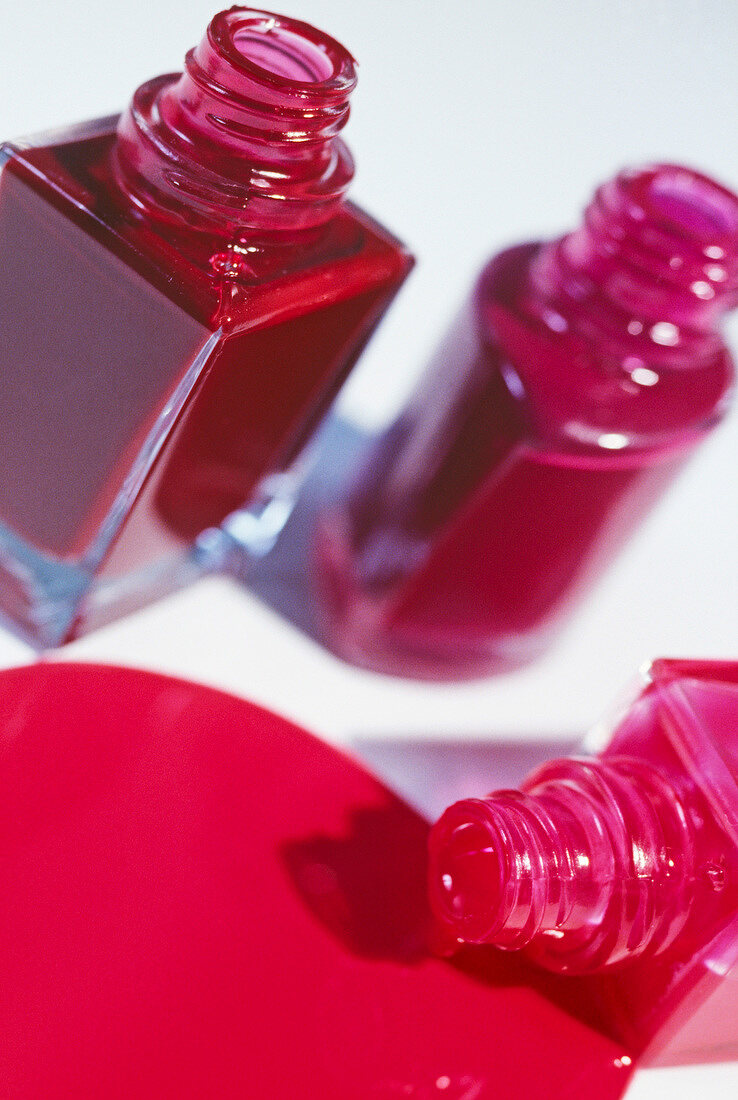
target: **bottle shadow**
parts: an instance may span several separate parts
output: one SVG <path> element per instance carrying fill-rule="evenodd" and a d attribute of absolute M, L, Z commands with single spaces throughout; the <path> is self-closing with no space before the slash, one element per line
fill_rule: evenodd
<path fill-rule="evenodd" d="M 435 817 L 450 799 L 484 794 L 493 788 L 516 785 L 531 768 L 576 746 L 574 737 L 556 741 L 507 739 L 477 743 L 454 741 L 375 740 L 359 735 L 352 740 L 353 749 L 402 799 L 389 797 L 384 805 L 356 809 L 340 836 L 317 835 L 294 839 L 282 847 L 281 856 L 292 885 L 314 918 L 355 957 L 418 967 L 432 958 L 464 974 L 466 978 L 497 991 L 522 988 L 555 1004 L 562 1011 L 611 1039 L 599 977 L 575 978 L 548 973 L 519 954 L 509 954 L 490 947 L 469 947 L 451 952 L 432 921 L 427 899 L 427 842 L 430 817 Z M 411 802 L 425 817 L 411 811 L 406 802 Z"/>
<path fill-rule="evenodd" d="M 425 858 L 428 824 L 394 800 L 381 807 L 357 809 L 351 816 L 345 832 L 339 836 L 311 836 L 291 841 L 282 847 L 282 858 L 294 887 L 311 913 L 350 953 L 367 959 L 393 961 L 406 965 L 415 963 L 428 956 L 430 920 L 426 899 L 426 871 Z"/>
<path fill-rule="evenodd" d="M 495 788 L 517 785 L 527 772 L 549 757 L 570 752 L 577 742 L 573 738 L 554 741 L 502 739 L 480 743 L 456 740 L 376 739 L 358 735 L 349 742 L 358 758 L 399 797 L 377 808 L 356 808 L 342 836 L 312 836 L 292 841 L 282 848 L 282 857 L 293 884 L 310 910 L 352 953 L 371 958 L 393 959 L 405 963 L 420 959 L 440 946 L 435 939 L 426 896 L 426 854 L 429 820 L 439 815 L 447 804 L 459 798 L 482 795 Z"/>
<path fill-rule="evenodd" d="M 355 426 L 332 414 L 327 420 L 311 445 L 316 461 L 300 491 L 296 506 L 273 548 L 263 558 L 253 558 L 246 554 L 232 554 L 228 575 L 244 585 L 263 602 L 299 630 L 322 645 L 324 640 L 316 609 L 312 568 L 314 535 L 317 518 L 325 502 L 335 498 L 371 438 Z"/>
<path fill-rule="evenodd" d="M 457 737 L 431 738 L 386 737 L 376 738 L 369 735 L 356 734 L 350 738 L 349 745 L 365 765 L 391 788 L 429 820 L 435 820 L 449 804 L 467 797 L 481 797 L 493 790 L 518 786 L 525 776 L 545 761 L 576 752 L 581 739 L 574 735 L 549 739 L 500 734 L 494 737 L 472 738 L 466 733 Z"/>

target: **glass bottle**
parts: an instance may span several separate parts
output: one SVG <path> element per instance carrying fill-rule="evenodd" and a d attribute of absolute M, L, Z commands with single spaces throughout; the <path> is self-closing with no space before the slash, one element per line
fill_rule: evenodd
<path fill-rule="evenodd" d="M 497 791 L 485 798 L 464 800 L 450 807 L 431 831 L 429 883 L 432 907 L 450 942 L 493 944 L 506 951 L 522 951 L 542 967 L 570 977 L 569 1004 L 587 1007 L 593 1022 L 648 1062 L 672 1064 L 738 1059 L 738 662 L 657 660 L 649 667 L 646 685 L 610 727 L 609 741 L 600 755 L 551 761 L 530 775 L 518 790 Z"/>
<path fill-rule="evenodd" d="M 683 166 L 664 165 L 623 172 L 598 190 L 579 229 L 554 242 L 513 246 L 491 260 L 404 412 L 375 445 L 345 493 L 327 507 L 318 538 L 319 586 L 327 641 L 345 658 L 374 670 L 425 679 L 466 679 L 521 666 L 537 657 L 725 411 L 733 377 L 732 359 L 720 335 L 720 319 L 738 297 L 738 197 L 712 180 Z"/>
<path fill-rule="evenodd" d="M 0 608 L 9 622 L 37 646 L 56 645 L 186 582 L 224 542 L 213 533 L 237 510 L 246 508 L 247 551 L 268 545 L 288 513 L 295 486 L 295 461 L 410 268 L 411 258 L 397 240 L 344 197 L 353 174 L 353 159 L 338 134 L 346 122 L 356 77 L 353 58 L 337 41 L 303 22 L 264 12 L 234 7 L 215 16 L 201 44 L 187 55 L 184 73 L 158 77 L 139 88 L 125 113 L 3 147 L 0 180 L 0 464 Z"/>

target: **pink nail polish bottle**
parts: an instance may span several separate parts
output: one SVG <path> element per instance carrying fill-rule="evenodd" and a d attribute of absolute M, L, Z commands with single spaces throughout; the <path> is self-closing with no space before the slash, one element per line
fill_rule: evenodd
<path fill-rule="evenodd" d="M 124 114 L 2 147 L 0 185 L 0 466 L 0 609 L 12 624 L 38 646 L 56 645 L 185 581 L 204 551 L 200 537 L 238 509 L 249 508 L 252 537 L 274 534 L 275 514 L 287 515 L 292 463 L 328 405 L 408 271 L 412 260 L 397 240 L 344 198 L 353 174 L 352 156 L 340 138 L 356 79 L 354 60 L 338 42 L 302 21 L 234 7 L 215 16 L 201 44 L 187 55 L 184 73 L 158 77 L 139 88 Z"/>
<path fill-rule="evenodd" d="M 337 653 L 370 669 L 421 678 L 457 680 L 501 671 L 530 662 L 548 646 L 557 628 L 624 543 L 725 410 L 734 370 L 720 333 L 720 318 L 738 299 L 738 197 L 710 179 L 687 168 L 665 165 L 622 173 L 598 190 L 579 229 L 552 243 L 523 245 L 501 252 L 483 271 L 473 296 L 438 352 L 408 407 L 371 452 L 345 496 L 327 512 L 318 544 L 326 632 Z"/>
<path fill-rule="evenodd" d="M 449 808 L 431 831 L 429 880 L 432 906 L 442 926 L 460 942 L 493 944 L 506 951 L 522 951 L 545 968 L 570 977 L 569 1003 L 587 1011 L 603 1030 L 655 1065 L 738 1059 L 738 662 L 658 660 L 650 667 L 645 688 L 614 724 L 608 746 L 597 756 L 556 760 L 539 768 L 515 791 L 498 791 L 485 798 L 462 801 Z"/>

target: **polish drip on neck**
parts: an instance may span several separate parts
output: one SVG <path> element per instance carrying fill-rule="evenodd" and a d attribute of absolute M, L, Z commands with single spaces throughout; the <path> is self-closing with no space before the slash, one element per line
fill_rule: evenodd
<path fill-rule="evenodd" d="M 159 77 L 141 86 L 120 121 L 112 165 L 119 186 L 140 213 L 176 227 L 193 229 L 233 239 L 243 232 L 256 231 L 283 236 L 322 224 L 335 215 L 353 176 L 353 160 L 338 135 L 349 116 L 349 97 L 356 83 L 355 64 L 350 54 L 333 39 L 305 23 L 265 12 L 234 8 L 216 15 L 199 46 L 187 54 L 184 73 Z"/>

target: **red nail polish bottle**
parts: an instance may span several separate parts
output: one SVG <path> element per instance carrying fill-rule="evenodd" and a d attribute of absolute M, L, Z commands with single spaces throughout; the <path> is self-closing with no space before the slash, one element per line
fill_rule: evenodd
<path fill-rule="evenodd" d="M 653 1063 L 673 1064 L 738 1058 L 738 662 L 659 660 L 651 666 L 646 687 L 616 722 L 607 747 L 596 757 L 563 759 L 543 765 L 515 791 L 501 791 L 452 805 L 432 830 L 430 841 L 430 899 L 439 920 L 461 942 L 493 944 L 507 951 L 521 950 L 545 968 L 571 977 L 569 1000 L 607 1032 Z"/>
<path fill-rule="evenodd" d="M 38 645 L 55 645 L 182 582 L 195 566 L 197 538 L 245 505 L 254 505 L 254 530 L 271 497 L 285 494 L 285 472 L 318 422 L 411 266 L 401 244 L 360 210 L 344 202 L 354 163 L 338 134 L 346 121 L 356 73 L 352 56 L 336 41 L 301 21 L 236 7 L 215 16 L 201 44 L 187 55 L 184 73 L 162 76 L 140 87 L 125 114 L 3 148 L 0 181 L 0 328 L 2 332 L 0 390 L 0 608 L 12 624 Z"/>
<path fill-rule="evenodd" d="M 542 653 L 569 612 L 597 578 L 725 410 L 734 368 L 719 331 L 720 316 L 738 301 L 738 196 L 686 167 L 660 166 L 623 173 L 598 190 L 580 229 L 552 243 L 518 246 L 496 256 L 482 273 L 473 297 L 441 348 L 409 406 L 370 453 L 353 485 L 327 516 L 319 545 L 327 633 L 338 653 L 366 667 L 401 675 L 450 680 L 478 676 L 522 665 Z"/>

